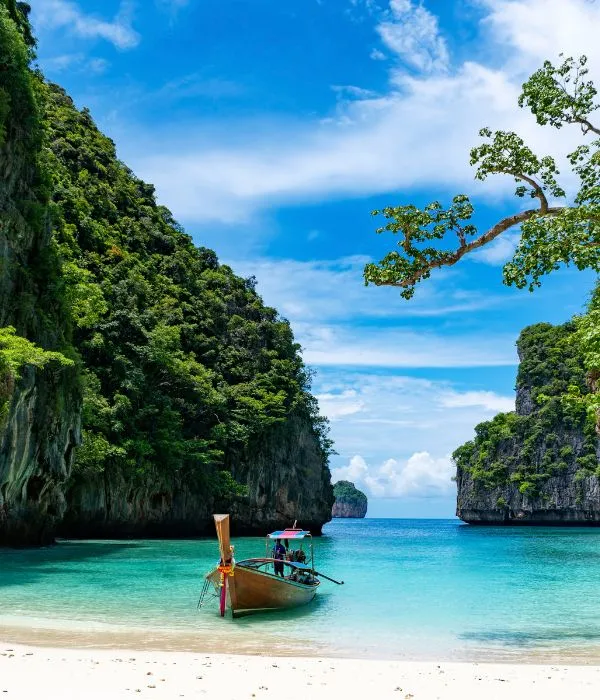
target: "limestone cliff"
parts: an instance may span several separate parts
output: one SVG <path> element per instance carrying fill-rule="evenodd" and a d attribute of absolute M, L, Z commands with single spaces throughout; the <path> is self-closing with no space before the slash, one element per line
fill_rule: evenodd
<path fill-rule="evenodd" d="M 330 517 L 333 498 L 328 461 L 331 448 L 327 425 L 310 390 L 310 373 L 305 367 L 289 323 L 261 301 L 254 278 L 243 279 L 219 261 L 213 251 L 197 246 L 155 197 L 153 186 L 140 180 L 118 159 L 114 143 L 97 129 L 88 109 L 79 110 L 64 90 L 30 69 L 32 46 L 24 3 L 0 0 L 0 544 L 49 543 L 56 529 L 65 536 L 169 536 L 213 533 L 210 512 L 230 510 L 235 532 L 258 532 L 299 522 L 317 534 Z"/>
<path fill-rule="evenodd" d="M 335 500 L 332 510 L 332 517 L 337 518 L 364 518 L 366 514 L 368 505 L 367 498 L 365 494 L 354 486 L 352 482 L 343 480 L 337 482 L 334 486 L 334 492 Z"/>
<path fill-rule="evenodd" d="M 320 534 L 323 523 L 329 521 L 333 499 L 328 468 L 324 469 L 319 443 L 308 417 L 297 415 L 270 430 L 230 468 L 236 482 L 245 486 L 243 494 L 212 494 L 181 479 L 168 483 L 159 469 L 143 478 L 132 479 L 108 470 L 94 478 L 74 478 L 69 495 L 69 509 L 60 530 L 63 534 L 73 537 L 168 537 L 214 534 L 212 513 L 225 509 L 232 515 L 231 527 L 234 534 L 265 534 L 268 530 L 291 526 L 295 520 L 314 534 Z"/>
<path fill-rule="evenodd" d="M 28 65 L 29 57 L 26 41 L 29 37 L 24 10 L 9 0 L 1 0 L 0 5 L 0 119 L 0 329 L 5 331 L 0 342 L 0 544 L 42 544 L 52 540 L 55 523 L 65 510 L 64 483 L 69 473 L 74 447 L 79 441 L 80 401 L 75 369 L 58 361 L 59 353 L 46 353 L 32 345 L 31 340 L 47 349 L 67 351 L 61 324 L 64 320 L 56 290 L 56 267 L 50 242 L 51 232 L 48 214 L 44 170 L 39 161 L 41 142 L 37 101 Z"/>
<path fill-rule="evenodd" d="M 557 327 L 541 324 L 525 329 L 518 340 L 520 364 L 517 380 L 516 412 L 500 414 L 492 420 L 477 426 L 475 439 L 456 450 L 454 457 L 457 468 L 457 515 L 466 522 L 478 524 L 600 525 L 600 479 L 598 441 L 594 425 L 582 407 L 564 402 L 567 391 L 575 386 L 582 395 L 590 392 L 581 356 L 576 345 L 570 342 L 575 329 L 572 323 Z"/>

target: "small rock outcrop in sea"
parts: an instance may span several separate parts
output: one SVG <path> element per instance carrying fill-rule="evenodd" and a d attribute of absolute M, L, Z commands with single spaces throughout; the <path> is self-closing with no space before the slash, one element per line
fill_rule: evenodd
<path fill-rule="evenodd" d="M 334 485 L 334 492 L 335 500 L 332 510 L 332 518 L 364 518 L 366 514 L 368 504 L 366 495 L 354 486 L 352 482 L 341 480 Z"/>
<path fill-rule="evenodd" d="M 475 439 L 458 448 L 453 455 L 457 468 L 457 516 L 468 523 L 481 524 L 600 525 L 600 476 L 598 439 L 593 422 L 582 406 L 565 401 L 565 396 L 576 387 L 581 394 L 590 393 L 590 387 L 577 345 L 568 341 L 576 329 L 572 322 L 559 326 L 539 324 L 525 329 L 521 334 L 517 344 L 520 362 L 517 380 L 516 411 L 497 415 L 494 419 L 477 426 Z"/>

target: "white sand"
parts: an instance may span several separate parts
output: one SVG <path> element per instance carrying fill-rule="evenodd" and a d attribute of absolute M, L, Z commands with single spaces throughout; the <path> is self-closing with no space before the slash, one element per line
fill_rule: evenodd
<path fill-rule="evenodd" d="M 213 698 L 217 700 L 275 699 L 280 700 L 330 700 L 352 698 L 371 700 L 391 699 L 398 700 L 522 700 L 597 700 L 600 696 L 600 666 L 583 666 L 411 662 L 225 655 L 184 652 L 130 652 L 101 650 L 49 649 L 0 643 L 0 700 L 73 700 L 135 698 L 151 698 L 158 700 L 177 698 Z"/>

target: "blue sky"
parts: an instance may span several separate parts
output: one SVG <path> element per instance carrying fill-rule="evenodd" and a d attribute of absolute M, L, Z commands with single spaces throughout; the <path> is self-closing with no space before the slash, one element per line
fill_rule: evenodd
<path fill-rule="evenodd" d="M 373 233 L 377 225 L 369 211 L 389 204 L 447 202 L 458 192 L 470 193 L 477 207 L 475 223 L 483 228 L 521 206 L 511 195 L 514 186 L 503 180 L 475 183 L 467 156 L 481 126 L 518 130 L 539 152 L 561 154 L 577 141 L 578 133 L 543 129 L 515 105 L 521 82 L 547 58 L 555 60 L 560 52 L 589 55 L 592 75 L 599 78 L 600 50 L 596 29 L 600 24 L 600 4 L 586 0 L 143 0 L 33 0 L 33 21 L 39 41 L 38 61 L 47 77 L 65 86 L 80 107 L 88 106 L 100 127 L 116 142 L 119 156 L 141 177 L 156 185 L 160 202 L 168 206 L 198 244 L 209 246 L 240 275 L 255 275 L 263 298 L 290 320 L 307 362 L 317 371 L 313 389 L 330 420 L 338 454 L 332 461 L 334 477 L 354 480 L 370 497 L 369 516 L 448 517 L 455 512 L 450 453 L 473 434 L 474 425 L 514 406 L 515 341 L 522 326 L 542 321 L 561 322 L 582 310 L 595 277 L 566 269 L 553 274 L 535 295 L 501 286 L 501 266 L 510 256 L 518 232 L 513 232 L 453 268 L 434 274 L 409 303 L 401 299 L 397 290 L 362 286 L 362 266 L 391 249 L 393 240 Z"/>

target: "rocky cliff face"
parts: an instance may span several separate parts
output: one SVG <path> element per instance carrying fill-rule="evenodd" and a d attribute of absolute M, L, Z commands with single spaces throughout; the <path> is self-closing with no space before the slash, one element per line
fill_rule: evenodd
<path fill-rule="evenodd" d="M 68 494 L 69 509 L 60 530 L 62 534 L 73 537 L 170 537 L 214 534 L 212 514 L 224 508 L 232 515 L 231 525 L 233 534 L 264 534 L 269 530 L 291 526 L 295 520 L 314 534 L 320 534 L 323 523 L 330 519 L 333 497 L 328 468 L 324 470 L 318 441 L 307 418 L 293 415 L 286 423 L 276 426 L 230 468 L 236 482 L 246 485 L 246 494 L 220 499 L 200 488 L 191 486 L 183 478 L 167 485 L 159 472 L 137 481 L 107 470 L 96 478 L 76 479 Z"/>
<path fill-rule="evenodd" d="M 468 523 L 482 524 L 600 525 L 600 479 L 598 442 L 595 427 L 581 407 L 564 402 L 568 387 L 577 387 L 582 394 L 589 392 L 582 361 L 575 346 L 568 342 L 575 329 L 571 323 L 556 328 L 544 323 L 524 330 L 518 342 L 520 365 L 517 381 L 516 412 L 497 416 L 491 421 L 477 425 L 475 440 L 464 445 L 455 452 L 454 457 L 457 467 L 457 516 Z"/>
<path fill-rule="evenodd" d="M 64 341 L 61 329 L 60 304 L 55 295 L 55 281 L 43 171 L 38 160 L 41 146 L 37 105 L 28 67 L 29 56 L 25 41 L 28 35 L 26 19 L 15 3 L 4 0 L 0 3 L 0 75 L 0 328 L 10 326 L 15 329 L 14 345 L 0 346 L 0 544 L 43 544 L 52 540 L 55 525 L 65 509 L 63 486 L 69 473 L 74 446 L 78 443 L 80 403 L 74 369 L 54 364 L 36 368 L 29 364 L 26 355 L 21 358 L 18 342 L 28 339 L 47 349 L 63 349 Z M 22 372 L 13 368 L 22 361 Z"/>
<path fill-rule="evenodd" d="M 334 486 L 334 491 L 335 501 L 332 508 L 332 518 L 364 518 L 367 511 L 368 504 L 366 495 L 361 491 L 355 487 L 353 483 L 346 481 L 339 481 Z"/>
<path fill-rule="evenodd" d="M 13 386 L 7 409 L 7 414 L 0 430 L 0 545 L 32 545 L 47 544 L 53 541 L 57 526 L 66 510 L 65 483 L 69 476 L 73 457 L 73 448 L 80 442 L 79 425 L 80 404 L 72 370 L 47 368 L 42 371 L 27 366 L 21 379 Z"/>

